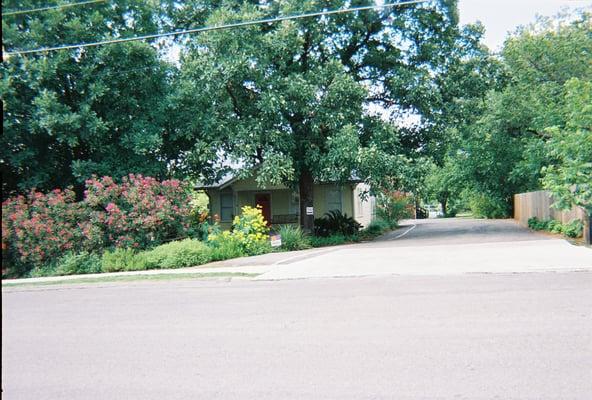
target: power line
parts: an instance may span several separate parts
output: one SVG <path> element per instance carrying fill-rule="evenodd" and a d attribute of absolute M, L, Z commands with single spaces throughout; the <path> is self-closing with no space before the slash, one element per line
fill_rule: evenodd
<path fill-rule="evenodd" d="M 106 0 L 90 0 L 74 3 L 70 3 L 59 5 L 42 7 L 33 9 L 22 10 L 18 10 L 6 12 L 2 12 L 3 16 L 27 14 L 43 11 L 66 8 L 84 5 L 102 2 L 108 1 Z"/>
<path fill-rule="evenodd" d="M 227 29 L 246 26 L 292 20 L 351 12 L 362 11 L 381 8 L 387 8 L 422 3 L 429 1 L 427 0 L 412 0 L 395 3 L 367 6 L 362 6 L 343 9 L 338 9 L 279 17 L 240 22 L 213 26 L 209 26 L 184 30 L 126 38 L 107 40 L 94 42 L 41 48 L 37 49 L 12 51 L 5 53 L 6 57 L 16 55 L 28 54 L 53 51 L 92 47 L 109 44 L 144 40 L 195 33 Z"/>

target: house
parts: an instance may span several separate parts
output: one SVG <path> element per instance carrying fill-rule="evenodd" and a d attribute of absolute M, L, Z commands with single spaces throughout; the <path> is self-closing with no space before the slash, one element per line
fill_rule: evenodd
<path fill-rule="evenodd" d="M 254 176 L 247 178 L 240 178 L 236 176 L 227 176 L 215 184 L 197 186 L 196 189 L 205 191 L 209 198 L 209 208 L 210 216 L 218 216 L 222 228 L 227 230 L 231 227 L 234 216 L 239 215 L 243 206 L 261 206 L 264 218 L 272 225 L 293 224 L 299 224 L 300 213 L 299 192 L 283 185 L 259 187 Z M 326 183 L 315 183 L 313 187 L 313 211 L 315 219 L 321 217 L 330 210 L 338 210 L 347 215 L 352 216 L 363 226 L 368 226 L 375 216 L 375 199 L 372 195 L 363 199 L 359 196 L 369 190 L 368 185 L 357 181 L 352 181 L 344 184 Z"/>

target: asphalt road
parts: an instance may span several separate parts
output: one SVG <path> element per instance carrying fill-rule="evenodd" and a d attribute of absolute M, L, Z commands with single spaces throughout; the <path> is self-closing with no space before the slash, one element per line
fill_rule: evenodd
<path fill-rule="evenodd" d="M 378 277 L 296 280 L 266 282 L 239 281 L 223 282 L 186 281 L 89 286 L 3 291 L 2 375 L 3 399 L 427 399 L 591 399 L 592 391 L 592 273 L 467 275 L 440 277 Z"/>
<path fill-rule="evenodd" d="M 592 399 L 592 270 L 585 267 L 590 253 L 556 238 L 534 234 L 508 221 L 427 221 L 400 237 L 411 225 L 375 242 L 331 250 L 278 265 L 271 261 L 269 274 L 282 270 L 285 278 L 296 272 L 299 278 L 313 276 L 317 272 L 342 274 L 363 271 L 376 276 L 256 281 L 171 281 L 2 288 L 2 399 L 489 399 Z M 522 254 L 521 263 L 508 265 L 499 263 Z M 542 265 L 554 267 L 543 272 L 523 272 Z"/>
<path fill-rule="evenodd" d="M 437 219 L 404 220 L 400 229 L 387 234 L 367 245 L 375 247 L 394 246 L 401 247 L 418 245 L 425 246 L 463 244 L 477 244 L 488 243 L 556 240 L 557 236 L 548 235 L 540 232 L 536 232 L 522 227 L 513 219 L 502 219 L 494 220 L 463 218 L 441 218 Z M 401 237 L 397 237 L 408 228 L 414 225 L 418 226 Z"/>

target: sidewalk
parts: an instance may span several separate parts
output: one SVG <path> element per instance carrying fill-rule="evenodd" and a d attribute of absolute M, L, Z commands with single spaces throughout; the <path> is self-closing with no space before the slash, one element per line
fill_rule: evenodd
<path fill-rule="evenodd" d="M 335 251 L 348 245 L 321 248 L 298 251 L 272 253 L 256 256 L 239 258 L 213 262 L 199 266 L 193 267 L 174 269 L 161 269 L 104 273 L 29 278 L 7 279 L 2 279 L 2 285 L 51 282 L 88 279 L 120 277 L 164 275 L 203 274 L 221 274 L 225 273 L 232 274 L 240 273 L 249 274 L 263 274 L 270 271 L 280 265 L 304 260 L 313 257 Z"/>

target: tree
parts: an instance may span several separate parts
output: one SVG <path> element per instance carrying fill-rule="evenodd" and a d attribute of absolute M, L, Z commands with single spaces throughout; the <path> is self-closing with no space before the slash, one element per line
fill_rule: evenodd
<path fill-rule="evenodd" d="M 486 108 L 474 123 L 469 125 L 469 134 L 461 142 L 459 146 L 467 187 L 475 193 L 484 194 L 495 203 L 503 202 L 509 213 L 513 194 L 541 188 L 542 171 L 546 170 L 549 177 L 546 184 L 551 187 L 550 178 L 558 169 L 553 166 L 561 157 L 559 133 L 566 134 L 574 130 L 566 109 L 571 109 L 569 97 L 565 97 L 566 87 L 572 79 L 588 82 L 592 79 L 592 64 L 589 57 L 592 52 L 591 14 L 583 13 L 554 19 L 539 18 L 536 23 L 521 29 L 505 42 L 502 57 L 508 78 L 506 86 L 488 93 Z M 575 147 L 584 146 L 584 135 L 575 133 L 571 138 Z M 582 180 L 592 180 L 589 175 Z"/>
<path fill-rule="evenodd" d="M 570 209 L 573 205 L 581 207 L 586 210 L 588 216 L 592 216 L 592 83 L 573 78 L 566 82 L 565 103 L 566 107 L 564 111 L 567 122 L 564 130 L 554 126 L 548 130 L 551 136 L 545 146 L 551 160 L 548 166 L 543 168 L 543 186 L 552 192 L 557 200 L 557 207 Z"/>
<path fill-rule="evenodd" d="M 180 112 L 177 130 L 193 138 L 195 145 L 187 152 L 187 159 L 201 164 L 215 156 L 231 160 L 248 171 L 257 166 L 259 183 L 285 183 L 300 189 L 302 226 L 310 230 L 313 219 L 306 216 L 305 208 L 313 205 L 313 181 L 346 181 L 355 176 L 377 187 L 401 188 L 414 159 L 429 152 L 431 145 L 442 139 L 443 132 L 434 128 L 445 101 L 437 81 L 454 65 L 453 60 L 470 53 L 474 46 L 472 38 L 458 29 L 455 1 L 443 1 L 432 5 L 410 5 L 378 11 L 368 11 L 253 26 L 198 35 L 188 40 L 181 60 L 182 70 L 174 105 Z M 209 2 L 198 7 L 190 0 L 178 12 L 180 21 L 190 20 L 194 8 L 195 18 L 210 25 L 373 3 L 369 1 L 292 1 L 264 2 L 257 6 L 247 3 Z M 413 129 L 399 127 L 396 123 L 409 114 L 417 115 L 421 122 Z M 372 114 L 368 109 L 384 109 L 383 115 Z M 390 111 L 390 122 L 383 117 Z"/>
<path fill-rule="evenodd" d="M 432 163 L 430 171 L 425 180 L 426 192 L 426 197 L 434 199 L 440 203 L 444 216 L 455 216 L 456 210 L 449 207 L 451 201 L 456 203 L 460 199 L 463 188 L 462 178 L 464 174 L 459 165 L 456 158 L 447 156 L 442 167 L 438 167 Z"/>
<path fill-rule="evenodd" d="M 24 192 L 31 188 L 47 190 L 75 185 L 80 197 L 84 180 L 94 174 L 120 177 L 132 172 L 161 177 L 169 174 L 168 163 L 177 154 L 168 146 L 166 97 L 170 90 L 171 66 L 161 60 L 156 49 L 145 43 L 130 43 L 10 57 L 2 66 L 3 78 L 0 91 L 4 106 L 4 130 L 1 140 L 0 159 L 3 179 L 2 186 L 4 198 L 14 192 Z M 26 49 L 92 41 L 153 32 L 158 29 L 158 10 L 142 0 L 130 0 L 3 17 L 3 43 L 7 50 Z M 7 9 L 24 9 L 39 6 L 33 1 L 7 1 L 2 4 Z"/>

